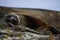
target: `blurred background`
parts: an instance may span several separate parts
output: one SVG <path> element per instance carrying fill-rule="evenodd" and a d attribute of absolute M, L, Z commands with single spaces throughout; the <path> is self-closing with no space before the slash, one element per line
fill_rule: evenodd
<path fill-rule="evenodd" d="M 46 9 L 53 10 L 60 11 L 60 0 L 0 0 L 0 6 L 12 7 L 25 8 L 35 8 L 42 9 Z"/>

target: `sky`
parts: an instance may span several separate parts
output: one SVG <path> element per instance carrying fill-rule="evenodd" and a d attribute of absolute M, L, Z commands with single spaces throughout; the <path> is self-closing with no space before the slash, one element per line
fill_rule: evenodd
<path fill-rule="evenodd" d="M 0 6 L 10 7 L 23 8 L 31 8 L 44 9 L 53 10 L 60 11 L 60 0 L 0 0 Z"/>

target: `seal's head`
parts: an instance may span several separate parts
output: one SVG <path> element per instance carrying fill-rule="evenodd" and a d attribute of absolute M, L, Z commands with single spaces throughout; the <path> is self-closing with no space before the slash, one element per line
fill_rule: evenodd
<path fill-rule="evenodd" d="M 14 25 L 18 25 L 20 21 L 19 18 L 19 16 L 14 13 L 9 13 L 11 14 L 6 14 L 3 19 L 4 21 L 4 22 L 13 24 Z"/>

